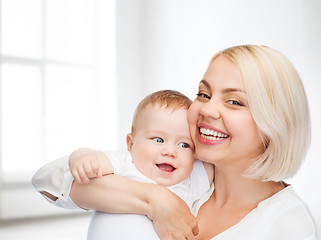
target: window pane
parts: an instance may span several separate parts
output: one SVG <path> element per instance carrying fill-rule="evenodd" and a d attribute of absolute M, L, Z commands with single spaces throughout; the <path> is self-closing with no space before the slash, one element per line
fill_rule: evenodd
<path fill-rule="evenodd" d="M 24 57 L 28 57 L 37 58 L 41 57 L 42 47 L 41 33 L 42 23 L 41 13 L 42 7 L 42 0 L 3 0 L 1 8 L 1 21 L 2 37 L 1 42 L 2 54 L 6 55 Z"/>
<path fill-rule="evenodd" d="M 54 60 L 69 61 L 81 63 L 87 63 L 92 64 L 94 56 L 94 22 L 94 11 L 93 9 L 94 5 L 92 0 L 46 0 L 46 51 L 47 57 Z"/>
<path fill-rule="evenodd" d="M 2 168 L 3 172 L 12 171 L 16 173 L 21 170 L 27 171 L 36 169 L 41 164 L 43 143 L 42 138 L 42 110 L 40 70 L 36 67 L 25 66 L 4 64 L 1 70 L 1 111 L 2 123 L 1 127 L 2 139 L 1 160 L 2 158 Z"/>
<path fill-rule="evenodd" d="M 94 71 L 91 69 L 70 68 L 50 65 L 46 69 L 46 126 L 47 160 L 50 161 L 56 158 L 70 153 L 77 148 L 87 146 L 94 146 L 95 134 L 96 126 L 95 122 L 96 116 L 96 84 Z"/>

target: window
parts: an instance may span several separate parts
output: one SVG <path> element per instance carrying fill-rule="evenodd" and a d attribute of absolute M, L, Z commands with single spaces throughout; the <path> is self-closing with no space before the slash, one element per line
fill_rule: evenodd
<path fill-rule="evenodd" d="M 0 175 L 2 183 L 29 182 L 33 173 L 44 163 L 69 153 L 76 148 L 87 146 L 108 149 L 116 148 L 118 143 L 115 139 L 117 134 L 115 83 L 115 55 L 114 2 L 101 0 L 1 0 L 0 53 L 0 126 L 1 130 L 0 149 Z"/>

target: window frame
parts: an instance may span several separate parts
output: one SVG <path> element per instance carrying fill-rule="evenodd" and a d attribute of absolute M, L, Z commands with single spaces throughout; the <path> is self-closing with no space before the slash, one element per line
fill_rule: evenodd
<path fill-rule="evenodd" d="M 42 150 L 41 155 L 43 159 L 42 164 L 55 159 L 46 159 L 45 126 L 46 126 L 45 111 L 46 104 L 45 99 L 45 87 L 46 81 L 45 70 L 47 65 L 74 67 L 82 69 L 90 68 L 94 73 L 95 83 L 96 100 L 97 105 L 95 113 L 96 123 L 95 133 L 97 138 L 97 147 L 105 149 L 106 146 L 112 149 L 118 148 L 117 134 L 118 124 L 117 126 L 116 101 L 116 79 L 115 74 L 116 70 L 115 51 L 116 33 L 115 28 L 116 0 L 105 1 L 103 0 L 91 0 L 94 5 L 93 23 L 94 43 L 93 49 L 94 53 L 94 60 L 93 64 L 85 64 L 73 62 L 51 60 L 46 57 L 45 47 L 46 41 L 46 31 L 45 27 L 46 15 L 45 8 L 46 0 L 42 0 L 42 8 L 41 57 L 36 59 L 30 57 L 24 57 L 3 55 L 0 45 L 0 72 L 4 64 L 10 64 L 26 66 L 33 66 L 38 67 L 41 75 L 42 120 L 41 118 L 42 138 Z M 42 215 L 71 213 L 69 211 L 53 208 L 35 191 L 31 185 L 30 172 L 22 172 L 13 177 L 8 173 L 4 172 L 2 155 L 0 155 L 0 221 L 4 220 L 37 216 Z M 3 149 L 3 137 L 0 133 L 0 153 Z M 2 110 L 0 104 L 0 129 L 2 129 Z M 35 206 L 29 209 L 18 207 L 22 204 L 25 205 Z M 0 25 L 0 44 L 2 37 L 2 30 Z M 2 86 L 2 80 L 0 74 L 0 89 Z M 105 121 L 112 121 L 108 126 Z M 0 0 L 0 11 L 2 6 L 2 0 Z M 109 118 L 112 113 L 113 119 Z M 106 112 L 106 107 L 110 108 Z"/>

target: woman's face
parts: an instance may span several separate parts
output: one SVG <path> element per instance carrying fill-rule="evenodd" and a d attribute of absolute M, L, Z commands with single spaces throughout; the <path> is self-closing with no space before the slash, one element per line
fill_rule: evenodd
<path fill-rule="evenodd" d="M 203 161 L 212 163 L 217 166 L 232 163 L 243 170 L 249 166 L 250 160 L 260 155 L 264 150 L 260 135 L 249 108 L 247 96 L 243 80 L 240 71 L 233 62 L 224 56 L 219 56 L 211 63 L 199 85 L 199 90 L 196 98 L 189 110 L 188 117 L 189 125 L 192 138 L 195 144 L 196 154 L 197 158 Z"/>

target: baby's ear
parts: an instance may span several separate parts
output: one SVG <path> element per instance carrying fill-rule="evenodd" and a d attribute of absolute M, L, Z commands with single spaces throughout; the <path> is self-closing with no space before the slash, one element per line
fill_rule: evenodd
<path fill-rule="evenodd" d="M 126 139 L 127 145 L 127 149 L 130 153 L 131 152 L 133 144 L 133 137 L 132 133 L 128 133 Z"/>

